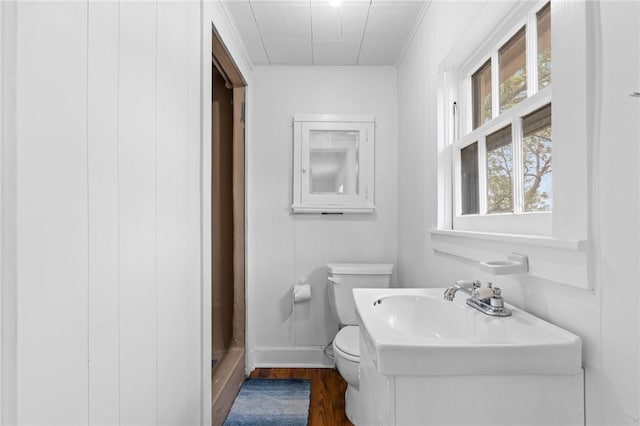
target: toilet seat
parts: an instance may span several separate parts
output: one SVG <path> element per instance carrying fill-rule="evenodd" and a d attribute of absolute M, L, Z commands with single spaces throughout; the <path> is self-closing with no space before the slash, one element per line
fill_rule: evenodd
<path fill-rule="evenodd" d="M 334 339 L 334 349 L 340 353 L 346 359 L 353 362 L 359 362 L 360 358 L 360 351 L 359 344 L 360 334 L 358 326 L 344 326 L 337 334 Z"/>

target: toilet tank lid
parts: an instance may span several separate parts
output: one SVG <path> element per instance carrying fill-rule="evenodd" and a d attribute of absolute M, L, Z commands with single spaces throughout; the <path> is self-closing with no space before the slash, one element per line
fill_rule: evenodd
<path fill-rule="evenodd" d="M 391 275 L 393 270 L 393 264 L 387 263 L 330 263 L 326 265 L 331 274 L 365 275 Z"/>

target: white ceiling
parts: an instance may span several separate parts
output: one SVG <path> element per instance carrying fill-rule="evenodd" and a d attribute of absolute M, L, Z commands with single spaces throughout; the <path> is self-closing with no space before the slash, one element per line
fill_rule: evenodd
<path fill-rule="evenodd" d="M 411 38 L 428 2 L 427 0 L 344 0 L 341 6 L 336 7 L 329 4 L 329 0 L 223 0 L 242 40 L 250 60 L 254 66 L 271 65 L 337 65 L 341 66 L 364 65 L 368 66 L 395 65 Z"/>

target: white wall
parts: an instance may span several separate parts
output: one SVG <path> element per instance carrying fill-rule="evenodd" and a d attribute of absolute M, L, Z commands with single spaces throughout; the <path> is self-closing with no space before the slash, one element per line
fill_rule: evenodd
<path fill-rule="evenodd" d="M 16 321 L 17 313 L 16 258 L 17 254 L 16 239 L 16 148 L 15 144 L 16 136 L 16 51 L 16 3 L 7 1 L 0 3 L 0 166 L 1 173 L 0 178 L 0 260 L 1 264 L 0 279 L 0 331 L 1 335 L 0 392 L 0 424 L 13 424 L 12 420 L 16 418 L 16 379 Z"/>
<path fill-rule="evenodd" d="M 394 69 L 347 69 L 274 68 L 253 70 L 252 97 L 249 105 L 248 182 L 248 255 L 249 369 L 263 365 L 311 365 L 323 363 L 322 348 L 333 340 L 337 327 L 327 299 L 325 264 L 329 262 L 396 262 L 397 228 L 397 140 L 396 75 Z M 292 118 L 295 113 L 373 114 L 376 120 L 376 177 L 375 186 L 376 214 L 343 216 L 291 215 L 290 210 L 292 199 Z M 292 313 L 291 287 L 298 278 L 306 278 L 312 286 L 311 303 L 298 305 Z"/>
<path fill-rule="evenodd" d="M 100 424 L 199 424 L 201 420 L 202 369 L 200 338 L 200 133 L 201 11 L 198 2 L 37 2 L 20 2 L 17 6 L 17 74 L 16 138 L 2 138 L 2 151 L 16 149 L 17 227 L 17 349 L 17 399 L 3 407 L 3 424 L 45 425 Z M 3 278 L 3 291 L 11 284 Z M 3 208 L 8 204 L 3 190 Z"/>
<path fill-rule="evenodd" d="M 639 323 L 638 257 L 639 213 L 638 179 L 639 101 L 628 96 L 639 84 L 639 5 L 635 2 L 592 2 L 589 6 L 598 18 L 588 32 L 600 45 L 602 56 L 602 91 L 589 94 L 601 104 L 599 117 L 601 130 L 592 147 L 589 185 L 593 264 L 590 277 L 595 287 L 594 291 L 581 290 L 546 281 L 527 278 L 497 280 L 508 301 L 579 335 L 583 341 L 583 361 L 586 373 L 586 408 L 587 424 L 625 425 L 638 423 Z M 398 281 L 405 287 L 444 287 L 461 278 L 478 278 L 484 281 L 490 278 L 474 267 L 434 253 L 428 231 L 437 225 L 437 122 L 436 118 L 437 68 L 454 44 L 483 6 L 483 2 L 433 2 L 398 70 L 399 115 L 398 180 L 398 256 L 399 262 Z M 572 53 L 555 51 L 554 56 Z M 595 68 L 590 75 L 600 72 Z"/>

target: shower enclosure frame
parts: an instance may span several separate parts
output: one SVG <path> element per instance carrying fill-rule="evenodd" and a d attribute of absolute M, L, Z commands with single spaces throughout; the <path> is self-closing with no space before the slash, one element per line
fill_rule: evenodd
<path fill-rule="evenodd" d="M 246 324 L 245 303 L 245 232 L 246 228 L 245 209 L 245 176 L 246 172 L 245 161 L 244 128 L 245 90 L 247 83 L 224 43 L 215 26 L 211 25 L 211 41 L 211 45 L 203 42 L 202 85 L 202 182 L 201 186 L 202 214 L 202 260 L 202 363 L 203 373 L 202 384 L 203 424 L 222 424 L 245 377 Z M 232 186 L 233 206 L 233 325 L 231 345 L 226 355 L 219 362 L 214 372 L 212 366 L 212 317 L 213 251 L 212 220 L 215 207 L 212 195 L 213 183 L 212 155 L 213 149 L 211 136 L 213 121 L 212 99 L 211 95 L 213 67 L 225 78 L 226 84 L 233 92 L 233 182 Z"/>

